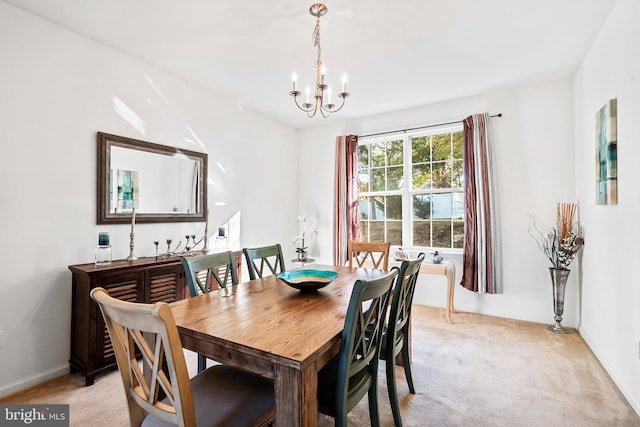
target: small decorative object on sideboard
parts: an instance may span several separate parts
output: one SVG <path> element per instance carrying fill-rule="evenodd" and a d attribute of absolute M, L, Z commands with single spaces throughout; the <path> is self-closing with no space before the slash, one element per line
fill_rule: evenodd
<path fill-rule="evenodd" d="M 128 257 L 125 259 L 128 261 L 134 261 L 138 259 L 138 258 L 134 253 L 135 244 L 134 243 L 135 236 L 134 232 L 135 222 L 135 215 L 136 217 L 135 206 L 132 210 L 132 219 L 131 223 L 130 240 L 130 253 Z"/>
<path fill-rule="evenodd" d="M 110 242 L 110 236 L 108 232 L 99 232 L 98 243 L 95 250 L 95 265 L 106 265 L 111 263 L 112 259 L 112 252 Z"/>
<path fill-rule="evenodd" d="M 432 262 L 436 264 L 441 264 L 444 259 L 443 255 L 440 254 L 439 251 L 434 251 L 431 258 Z"/>
<path fill-rule="evenodd" d="M 401 247 L 400 247 L 394 252 L 393 256 L 394 260 L 399 261 L 403 261 L 408 259 L 408 253 Z"/>
<path fill-rule="evenodd" d="M 584 228 L 577 222 L 573 222 L 577 207 L 576 203 L 557 203 L 556 226 L 552 231 L 545 234 L 538 229 L 534 220 L 528 231 L 535 239 L 539 247 L 554 266 L 549 268 L 551 276 L 554 307 L 554 315 L 555 324 L 547 327 L 550 331 L 561 334 L 570 332 L 561 326 L 562 317 L 564 308 L 564 301 L 566 284 L 570 271 L 568 267 L 584 244 Z"/>

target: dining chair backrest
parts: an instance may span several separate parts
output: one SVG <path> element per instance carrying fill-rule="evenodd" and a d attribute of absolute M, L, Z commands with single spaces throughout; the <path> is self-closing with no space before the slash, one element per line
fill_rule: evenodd
<path fill-rule="evenodd" d="M 210 292 L 212 290 L 229 286 L 233 286 L 238 284 L 238 279 L 235 265 L 234 264 L 232 252 L 226 251 L 227 252 L 216 253 L 193 257 L 183 257 L 181 260 L 189 289 L 190 296 L 192 297 Z M 198 372 L 205 371 L 207 364 L 206 357 L 202 354 L 197 355 Z"/>
<path fill-rule="evenodd" d="M 390 248 L 391 242 L 368 242 L 350 241 L 348 247 L 348 253 L 349 267 L 353 267 L 354 262 L 359 267 L 371 267 L 387 271 L 388 267 Z"/>
<path fill-rule="evenodd" d="M 210 292 L 211 290 L 236 285 L 238 282 L 237 274 L 233 259 L 233 255 L 231 251 L 222 252 L 192 257 L 183 257 L 181 260 L 189 288 L 190 296 L 194 296 Z"/>
<path fill-rule="evenodd" d="M 244 248 L 243 251 L 246 260 L 248 272 L 251 280 L 263 277 L 264 274 L 269 275 L 281 273 L 286 270 L 281 246 L 279 243 L 274 245 L 255 248 Z M 265 271 L 265 266 L 267 267 L 268 271 Z M 259 260 L 259 265 L 257 264 Z"/>
<path fill-rule="evenodd" d="M 408 333 L 409 321 L 415 288 L 421 265 L 425 258 L 425 253 L 420 253 L 416 259 L 403 261 L 393 290 L 392 298 L 387 328 L 386 330 L 387 338 L 392 337 L 393 346 L 387 346 L 386 351 L 393 356 L 398 354 L 402 345 L 402 340 Z"/>
<path fill-rule="evenodd" d="M 176 425 L 195 425 L 195 413 L 188 373 L 178 331 L 169 305 L 165 303 L 146 304 L 126 302 L 113 298 L 102 288 L 95 288 L 91 293 L 91 298 L 100 306 L 112 343 L 121 375 L 129 408 L 131 426 L 137 426 L 141 424 L 147 413 Z M 138 351 L 142 356 L 142 363 L 146 368 L 141 367 L 136 358 Z M 143 369 L 149 368 L 151 375 L 145 377 Z M 155 344 L 148 344 L 149 336 L 155 338 Z M 161 391 L 165 393 L 169 400 L 163 402 Z M 162 365 L 166 360 L 166 371 Z"/>
<path fill-rule="evenodd" d="M 385 327 L 381 353 L 380 358 L 385 360 L 386 366 L 387 388 L 396 427 L 402 424 L 395 377 L 395 370 L 396 356 L 400 355 L 410 393 L 415 394 L 415 392 L 410 365 L 409 341 L 411 308 L 417 280 L 420 272 L 420 268 L 425 257 L 425 253 L 420 253 L 416 259 L 403 261 L 393 289 L 391 305 L 387 323 Z"/>
<path fill-rule="evenodd" d="M 273 383 L 259 376 L 231 366 L 215 365 L 190 379 L 178 330 L 170 306 L 164 302 L 149 304 L 127 302 L 111 297 L 104 288 L 94 288 L 90 295 L 100 308 L 113 346 L 128 405 L 131 427 L 165 427 L 169 424 L 186 427 L 207 426 L 213 427 L 232 426 L 262 426 L 269 425 L 274 421 L 275 407 Z M 138 362 L 139 355 L 142 361 Z"/>
<path fill-rule="evenodd" d="M 372 425 L 377 425 L 379 420 L 377 405 L 377 374 L 381 340 L 393 282 L 399 271 L 395 268 L 383 276 L 373 279 L 361 279 L 356 281 L 351 294 L 341 337 L 341 348 L 336 360 L 337 366 L 323 368 L 319 374 L 319 410 L 335 417 L 336 426 L 346 425 L 346 414 L 358 404 L 365 394 L 369 394 L 369 408 Z M 328 382 L 321 378 L 327 369 L 338 369 L 335 378 L 335 388 L 332 381 Z M 322 384 L 331 384 L 334 389 L 322 390 Z M 329 372 L 327 376 L 331 378 L 333 373 Z"/>

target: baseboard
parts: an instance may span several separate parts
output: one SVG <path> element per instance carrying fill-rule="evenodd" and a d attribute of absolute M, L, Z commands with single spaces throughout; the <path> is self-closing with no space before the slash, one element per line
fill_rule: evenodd
<path fill-rule="evenodd" d="M 636 413 L 640 416 L 640 402 L 637 401 L 621 380 L 616 374 L 607 360 L 584 329 L 580 326 L 578 330 L 585 342 L 594 354 L 609 376 Z"/>
<path fill-rule="evenodd" d="M 69 374 L 69 363 L 40 373 L 29 378 L 4 386 L 0 387 L 0 398 L 4 397 L 37 385 L 54 378 Z"/>

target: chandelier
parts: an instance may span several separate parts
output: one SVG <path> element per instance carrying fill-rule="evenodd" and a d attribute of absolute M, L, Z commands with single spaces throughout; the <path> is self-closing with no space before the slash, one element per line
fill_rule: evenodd
<path fill-rule="evenodd" d="M 305 89 L 306 101 L 300 105 L 298 98 L 301 94 L 297 89 L 297 74 L 294 72 L 292 76 L 293 84 L 293 90 L 288 93 L 294 98 L 296 106 L 307 114 L 309 118 L 313 118 L 318 110 L 326 119 L 332 113 L 339 111 L 344 105 L 346 97 L 350 95 L 346 90 L 347 77 L 343 73 L 342 80 L 342 90 L 336 96 L 342 100 L 339 106 L 332 102 L 332 88 L 325 83 L 325 79 L 326 69 L 321 58 L 320 33 L 320 17 L 325 15 L 328 9 L 326 5 L 322 3 L 315 3 L 310 7 L 309 11 L 312 16 L 316 17 L 316 24 L 312 36 L 313 44 L 317 49 L 317 59 L 315 63 L 316 73 L 316 78 L 315 89 L 313 93 L 313 100 L 310 87 L 307 85 Z"/>

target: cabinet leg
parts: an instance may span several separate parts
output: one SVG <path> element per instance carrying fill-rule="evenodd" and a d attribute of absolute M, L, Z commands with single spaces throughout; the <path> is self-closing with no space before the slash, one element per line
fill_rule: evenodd
<path fill-rule="evenodd" d="M 90 386 L 94 384 L 95 379 L 95 375 L 85 375 L 85 386 Z"/>

